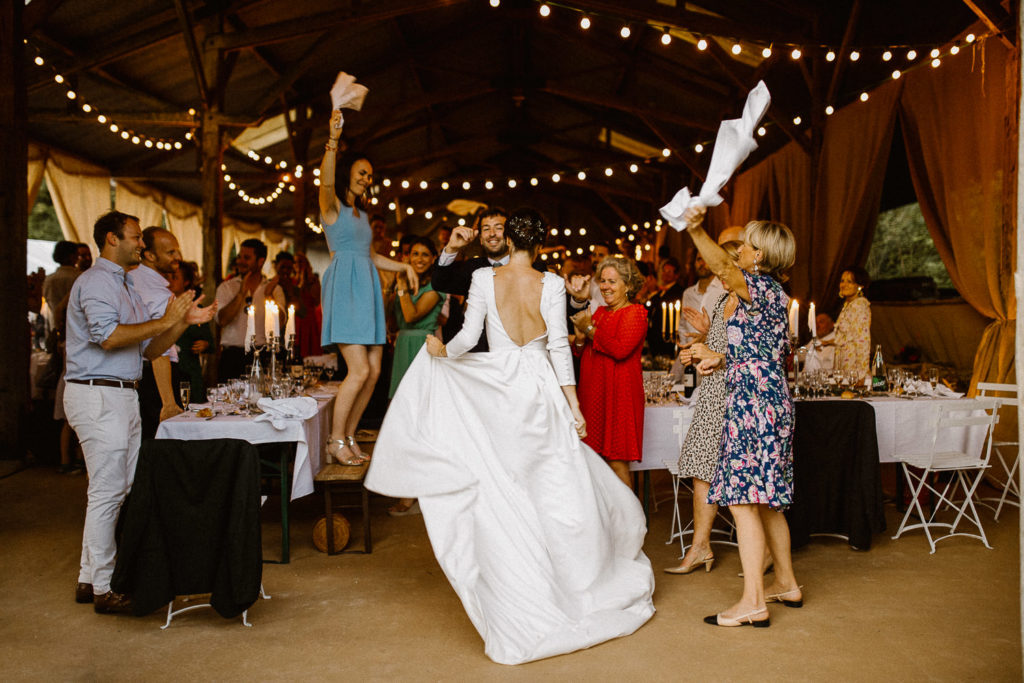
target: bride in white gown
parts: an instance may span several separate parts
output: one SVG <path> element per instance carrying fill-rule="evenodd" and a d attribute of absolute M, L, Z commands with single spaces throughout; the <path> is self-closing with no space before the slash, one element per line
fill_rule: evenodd
<path fill-rule="evenodd" d="M 646 527 L 642 509 L 634 495 L 580 438 L 586 427 L 578 408 L 567 333 L 564 283 L 556 274 L 535 272 L 530 266 L 547 228 L 532 209 L 513 213 L 504 230 L 512 251 L 509 264 L 499 269 L 481 268 L 473 274 L 463 329 L 446 347 L 433 337 L 408 369 L 384 419 L 365 484 L 368 489 L 390 496 L 418 498 L 435 556 L 485 643 L 485 653 L 497 663 L 516 664 L 574 651 L 634 632 L 653 615 L 653 573 L 642 548 Z M 466 354 L 476 343 L 485 324 L 490 352 Z"/>

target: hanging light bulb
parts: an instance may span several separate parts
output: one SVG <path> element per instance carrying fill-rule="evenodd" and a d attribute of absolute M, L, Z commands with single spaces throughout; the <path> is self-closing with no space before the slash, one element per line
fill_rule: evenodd
<path fill-rule="evenodd" d="M 539 180 L 535 177 L 532 177 L 529 182 L 530 182 L 530 185 L 535 187 L 539 184 Z"/>
<path fill-rule="evenodd" d="M 760 126 L 757 130 L 758 137 L 759 136 L 764 136 L 766 133 L 766 129 L 764 126 Z"/>
<path fill-rule="evenodd" d="M 407 189 L 411 186 L 408 180 L 402 180 L 401 185 L 402 189 Z"/>
<path fill-rule="evenodd" d="M 974 33 L 970 33 L 965 37 L 965 41 L 969 44 L 973 43 L 976 38 Z"/>
<path fill-rule="evenodd" d="M 638 172 L 639 168 L 639 166 L 635 163 L 631 163 L 629 167 L 629 172 L 634 173 Z"/>
<path fill-rule="evenodd" d="M 762 53 L 763 58 L 767 59 L 767 58 L 771 57 L 772 53 L 772 51 L 770 47 L 767 47 L 763 48 Z"/>
<path fill-rule="evenodd" d="M 384 178 L 382 181 L 382 185 L 385 187 L 390 187 L 392 181 L 388 178 Z M 301 172 L 302 168 L 297 168 L 297 172 Z"/>
<path fill-rule="evenodd" d="M 893 71 L 891 75 L 893 80 L 898 80 L 901 76 L 901 71 L 897 69 Z"/>
<path fill-rule="evenodd" d="M 667 158 L 671 155 L 671 151 L 668 147 L 662 149 L 662 156 Z"/>
<path fill-rule="evenodd" d="M 517 181 L 514 179 L 509 179 L 508 182 L 508 187 L 512 189 L 514 189 L 517 185 Z"/>
<path fill-rule="evenodd" d="M 941 60 L 937 58 L 936 58 L 931 61 L 931 65 L 933 68 L 937 68 L 941 64 Z"/>
<path fill-rule="evenodd" d="M 791 53 L 791 59 L 796 60 L 800 59 L 801 55 L 802 54 L 800 49 L 798 48 L 794 48 Z"/>
<path fill-rule="evenodd" d="M 613 174 L 613 169 L 610 167 L 606 167 L 604 171 L 604 174 L 608 177 L 612 176 Z"/>
<path fill-rule="evenodd" d="M 742 51 L 742 46 L 738 43 L 734 43 L 731 48 L 731 52 L 735 55 L 739 55 Z"/>
<path fill-rule="evenodd" d="M 630 37 L 631 31 L 628 25 L 624 25 L 620 30 L 620 34 L 621 38 L 626 39 Z"/>
<path fill-rule="evenodd" d="M 954 55 L 958 54 L 960 50 L 959 46 L 955 45 L 953 45 L 950 49 L 950 55 Z"/>
<path fill-rule="evenodd" d="M 906 57 L 907 61 L 912 61 L 916 59 L 917 57 L 917 52 L 912 49 L 907 52 Z"/>
<path fill-rule="evenodd" d="M 427 210 L 429 211 L 425 211 L 424 216 L 427 220 L 431 220 L 433 217 L 432 211 Z"/>
<path fill-rule="evenodd" d="M 826 53 L 825 57 L 826 61 L 831 62 L 833 62 L 836 58 L 836 54 L 833 50 L 830 50 Z"/>
<path fill-rule="evenodd" d="M 826 115 L 832 115 L 834 112 L 834 108 L 832 105 L 828 105 L 827 107 L 826 105 L 825 111 Z"/>
<path fill-rule="evenodd" d="M 34 61 L 36 65 L 41 66 L 44 64 L 44 59 L 40 56 L 36 56 L 38 57 L 35 57 Z"/>
<path fill-rule="evenodd" d="M 441 189 L 444 190 L 448 190 L 450 186 L 448 182 L 444 180 L 441 184 Z"/>
<path fill-rule="evenodd" d="M 489 5 L 493 8 L 498 8 L 500 5 L 500 0 L 490 0 Z"/>
<path fill-rule="evenodd" d="M 859 97 L 860 101 L 865 102 L 869 99 L 869 94 L 865 91 L 861 93 Z"/>
<path fill-rule="evenodd" d="M 577 176 L 580 181 L 581 181 L 585 180 L 587 176 L 585 171 L 579 171 L 577 175 Z"/>
<path fill-rule="evenodd" d="M 706 39 L 702 38 L 698 40 L 696 45 L 698 50 L 703 51 L 707 49 L 708 43 Z"/>
<path fill-rule="evenodd" d="M 485 189 L 489 190 L 493 189 L 494 185 L 492 181 L 488 180 L 484 182 Z"/>
<path fill-rule="evenodd" d="M 591 25 L 591 21 L 588 16 L 584 15 L 580 20 L 579 24 L 580 28 L 584 30 L 588 30 Z"/>
<path fill-rule="evenodd" d="M 930 57 L 933 59 L 938 58 L 940 55 L 940 50 L 937 48 L 933 48 L 930 53 Z"/>
<path fill-rule="evenodd" d="M 797 116 L 793 118 L 793 121 L 794 125 L 800 125 L 802 121 L 801 116 Z"/>
<path fill-rule="evenodd" d="M 892 58 L 892 53 L 890 50 L 886 50 L 882 55 L 882 60 L 887 62 L 891 60 Z"/>
<path fill-rule="evenodd" d="M 468 181 L 464 181 L 462 184 L 462 189 L 468 191 L 471 187 L 471 183 Z"/>
<path fill-rule="evenodd" d="M 556 173 L 554 173 L 551 177 L 552 182 L 556 183 L 560 182 L 561 176 L 560 178 L 560 174 Z"/>
<path fill-rule="evenodd" d="M 546 4 L 542 4 L 539 9 L 539 12 L 542 17 L 548 17 L 551 12 L 550 6 Z"/>
<path fill-rule="evenodd" d="M 850 59 L 853 63 L 854 62 L 858 61 L 860 57 L 860 53 L 855 50 L 850 52 Z"/>
<path fill-rule="evenodd" d="M 704 147 L 701 143 L 697 143 L 694 148 L 696 153 L 699 154 L 703 152 L 704 148 Z"/>
<path fill-rule="evenodd" d="M 667 28 L 663 32 L 660 39 L 662 44 L 666 46 L 670 45 L 672 41 L 672 37 Z"/>

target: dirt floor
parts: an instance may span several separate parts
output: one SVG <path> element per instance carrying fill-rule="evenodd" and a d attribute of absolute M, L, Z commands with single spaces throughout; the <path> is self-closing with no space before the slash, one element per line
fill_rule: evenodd
<path fill-rule="evenodd" d="M 252 629 L 203 609 L 182 615 L 164 632 L 162 611 L 142 618 L 97 615 L 73 601 L 85 501 L 86 477 L 58 475 L 52 467 L 33 467 L 0 479 L 0 677 L 5 680 L 476 680 L 704 680 L 1021 680 L 1018 515 L 1013 507 L 994 523 L 991 510 L 982 513 L 993 550 L 972 539 L 947 539 L 933 556 L 920 532 L 892 542 L 889 537 L 899 521 L 894 507 L 887 506 L 889 532 L 878 535 L 870 552 L 853 551 L 840 539 L 817 538 L 793 555 L 806 600 L 803 610 L 772 606 L 770 629 L 722 629 L 702 624 L 702 617 L 729 606 L 742 588 L 735 548 L 719 547 L 713 572 L 670 577 L 660 570 L 678 561 L 679 544 L 666 545 L 672 511 L 667 476 L 654 479 L 660 506 L 652 515 L 646 550 L 657 573 L 656 616 L 634 635 L 586 650 L 516 667 L 496 665 L 485 657 L 482 643 L 435 561 L 420 517 L 389 518 L 385 499 L 373 498 L 374 553 L 327 557 L 312 546 L 310 530 L 323 505 L 318 494 L 293 503 L 291 564 L 265 564 L 263 581 L 271 599 L 259 601 L 249 612 Z M 280 532 L 273 498 L 265 508 L 264 551 L 269 558 L 279 554 Z"/>

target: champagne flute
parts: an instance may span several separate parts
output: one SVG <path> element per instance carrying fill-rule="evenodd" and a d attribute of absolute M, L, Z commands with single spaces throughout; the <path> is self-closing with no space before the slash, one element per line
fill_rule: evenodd
<path fill-rule="evenodd" d="M 933 394 L 937 387 L 939 380 L 939 369 L 936 367 L 932 367 L 928 369 L 928 380 L 931 387 Z"/>
<path fill-rule="evenodd" d="M 182 406 L 186 412 L 190 411 L 191 384 L 190 381 L 183 381 L 179 383 L 179 390 Z"/>

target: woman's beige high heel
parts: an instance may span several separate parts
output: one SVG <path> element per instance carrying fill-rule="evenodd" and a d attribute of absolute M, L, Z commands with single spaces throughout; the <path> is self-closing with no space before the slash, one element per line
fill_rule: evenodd
<path fill-rule="evenodd" d="M 713 566 L 715 559 L 713 554 L 708 554 L 703 560 L 692 563 L 689 565 L 682 565 L 675 567 L 666 568 L 664 573 L 675 574 L 687 574 L 693 572 L 699 565 L 703 564 L 705 568 L 706 573 L 710 572 Z"/>

